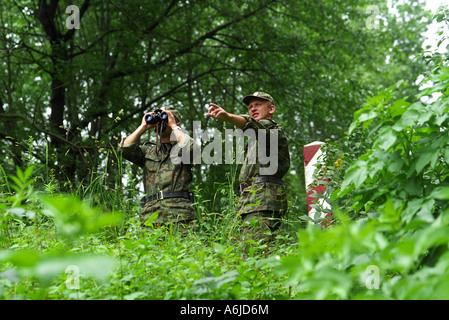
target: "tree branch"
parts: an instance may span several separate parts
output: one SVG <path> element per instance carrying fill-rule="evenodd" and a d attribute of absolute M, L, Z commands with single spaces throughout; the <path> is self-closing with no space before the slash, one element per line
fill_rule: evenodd
<path fill-rule="evenodd" d="M 185 47 L 180 49 L 173 53 L 169 55 L 164 59 L 151 65 L 147 68 L 142 68 L 138 70 L 135 69 L 126 71 L 119 71 L 114 74 L 112 78 L 117 78 L 157 69 L 167 64 L 174 59 L 176 59 L 185 54 L 191 52 L 191 50 L 208 39 L 212 39 L 219 31 L 223 30 L 248 18 L 255 15 L 255 14 L 264 9 L 273 3 L 278 2 L 278 0 L 271 0 L 257 8 L 242 15 L 237 17 L 229 22 L 221 24 L 214 29 L 204 34 L 195 40 Z M 142 32 L 139 27 L 139 32 Z"/>
<path fill-rule="evenodd" d="M 57 134 L 47 130 L 43 129 L 37 125 L 27 117 L 23 115 L 19 114 L 14 114 L 2 113 L 1 115 L 0 113 L 0 118 L 5 118 L 12 119 L 16 118 L 21 119 L 27 123 L 32 127 L 40 132 L 50 136 L 55 139 L 67 144 L 73 148 L 78 149 L 76 150 L 86 149 L 90 149 L 97 148 L 94 146 L 80 146 L 76 144 L 75 144 L 61 136 Z"/>

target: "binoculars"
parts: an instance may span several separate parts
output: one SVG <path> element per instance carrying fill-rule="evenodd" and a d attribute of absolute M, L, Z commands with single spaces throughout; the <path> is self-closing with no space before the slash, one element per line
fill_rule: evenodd
<path fill-rule="evenodd" d="M 163 110 L 157 109 L 154 112 L 145 116 L 145 120 L 147 124 L 155 124 L 159 123 L 168 122 L 168 115 Z"/>

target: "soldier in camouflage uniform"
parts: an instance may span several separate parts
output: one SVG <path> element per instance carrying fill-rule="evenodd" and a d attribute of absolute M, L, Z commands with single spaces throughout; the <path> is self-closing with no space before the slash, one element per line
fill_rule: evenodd
<path fill-rule="evenodd" d="M 193 201 L 193 193 L 189 191 L 190 184 L 192 180 L 192 165 L 187 161 L 181 162 L 182 152 L 192 152 L 194 140 L 180 129 L 180 113 L 173 109 L 164 109 L 168 116 L 168 122 L 160 134 L 160 142 L 153 143 L 148 141 L 140 145 L 139 141 L 142 134 L 152 128 L 156 129 L 157 124 L 147 124 L 145 119 L 148 114 L 144 115 L 140 126 L 130 135 L 121 141 L 118 148 L 123 157 L 144 169 L 144 189 L 146 196 L 141 199 L 141 217 L 143 221 L 156 212 L 158 216 L 152 223 L 164 225 L 173 224 L 182 228 L 184 232 L 189 229 L 184 228 L 193 224 L 196 219 L 196 213 L 192 205 Z"/>
<path fill-rule="evenodd" d="M 247 96 L 242 100 L 248 107 L 248 114 L 236 115 L 227 112 L 212 102 L 206 116 L 229 122 L 244 131 L 251 129 L 257 131 L 264 129 L 267 144 L 263 146 L 257 143 L 258 148 L 265 147 L 268 153 L 277 151 L 277 170 L 274 174 L 266 175 L 261 175 L 261 168 L 267 167 L 269 164 L 261 164 L 258 157 L 254 164 L 247 160 L 252 151 L 256 144 L 248 144 L 244 161 L 239 175 L 240 191 L 238 214 L 252 226 L 253 240 L 265 239 L 264 232 L 269 234 L 279 226 L 280 218 L 287 208 L 287 204 L 285 183 L 282 179 L 289 169 L 290 165 L 290 159 L 287 138 L 281 126 L 272 119 L 275 111 L 274 101 L 270 94 L 262 92 L 256 92 Z M 277 150 L 270 150 L 270 135 L 275 135 L 277 140 Z"/>

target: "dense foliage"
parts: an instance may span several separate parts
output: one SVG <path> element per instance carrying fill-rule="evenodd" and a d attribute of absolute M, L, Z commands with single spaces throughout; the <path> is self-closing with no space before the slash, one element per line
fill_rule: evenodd
<path fill-rule="evenodd" d="M 107 186 L 122 194 L 124 189 L 140 189 L 140 179 L 126 180 L 124 187 L 116 174 L 120 169 L 112 154 L 119 140 L 134 131 L 144 113 L 164 105 L 173 105 L 183 113 L 182 126 L 192 134 L 192 121 L 201 121 L 202 128 L 222 128 L 224 124 L 204 118 L 205 105 L 214 101 L 231 112 L 246 113 L 241 97 L 258 89 L 271 93 L 277 102 L 276 118 L 289 134 L 293 162 L 291 173 L 287 178 L 295 189 L 304 189 L 302 146 L 310 141 L 340 138 L 352 119 L 352 113 L 371 95 L 387 84 L 400 80 L 411 81 L 423 68 L 422 64 L 412 62 L 411 58 L 421 52 L 422 36 L 429 18 L 421 3 L 403 4 L 399 1 L 392 1 L 395 11 L 387 7 L 387 0 L 377 1 L 373 10 L 370 0 L 320 1 L 241 0 L 230 3 L 217 0 L 89 1 L 5 0 L 0 5 L 1 32 L 0 37 L 1 58 L 0 79 L 0 137 L 7 147 L 0 150 L 0 160 L 6 172 L 14 172 L 16 166 L 28 166 L 30 160 L 47 168 L 56 188 L 62 191 L 72 191 L 86 187 L 105 173 Z M 225 183 L 228 166 L 205 166 L 195 172 L 195 178 L 206 198 L 211 199 L 216 191 L 215 182 Z M 305 206 L 304 192 L 294 192 L 296 205 Z M 139 169 L 130 167 L 132 177 L 142 177 Z M 34 153 L 28 152 L 31 145 Z"/>
<path fill-rule="evenodd" d="M 378 1 L 382 18 L 378 29 L 368 28 L 366 8 L 370 1 L 319 1 L 312 4 L 302 1 L 236 1 L 229 3 L 214 1 L 80 1 L 80 29 L 64 29 L 67 14 L 63 1 L 30 1 L 3 1 L 2 6 L 2 77 L 0 136 L 9 146 L 0 150 L 0 299 L 420 299 L 448 299 L 449 187 L 448 118 L 449 71 L 445 54 L 422 54 L 421 46 L 426 14 L 418 3 L 397 5 L 397 15 L 387 13 L 385 2 Z M 142 226 L 138 216 L 140 173 L 116 156 L 115 149 L 119 137 L 132 131 L 142 112 L 161 104 L 174 104 L 186 114 L 186 129 L 197 117 L 210 126 L 201 116 L 203 105 L 212 100 L 238 110 L 241 95 L 262 88 L 279 98 L 279 117 L 290 134 L 294 164 L 289 178 L 291 195 L 303 196 L 301 146 L 313 140 L 327 140 L 326 151 L 316 174 L 328 188 L 322 196 L 331 206 L 310 219 L 300 199 L 293 200 L 281 227 L 267 245 L 242 237 L 234 215 L 236 166 L 203 166 L 197 177 L 195 206 L 200 215 L 198 229 L 186 237 L 148 222 Z M 441 10 L 435 19 L 447 22 L 448 11 Z M 418 59 L 409 59 L 420 52 Z"/>
<path fill-rule="evenodd" d="M 301 231 L 299 238 L 304 245 L 297 254 L 288 258 L 284 265 L 285 271 L 292 274 L 311 298 L 443 299 L 448 299 L 449 253 L 449 215 L 448 152 L 449 70 L 446 55 L 437 52 L 419 57 L 427 62 L 429 68 L 420 81 L 424 90 L 412 97 L 402 97 L 400 88 L 404 83 L 393 85 L 382 93 L 371 98 L 356 112 L 347 136 L 337 143 L 329 143 L 317 174 L 328 187 L 327 192 L 320 195 L 332 205 L 332 210 L 321 210 L 315 218 L 315 223 L 321 225 L 323 220 L 320 215 L 333 211 L 334 225 L 327 233 L 313 228 Z M 448 10 L 441 10 L 437 17 L 439 21 L 447 19 Z M 377 274 L 377 290 L 365 290 L 372 289 L 374 270 Z M 308 268 L 297 268 L 298 264 Z"/>

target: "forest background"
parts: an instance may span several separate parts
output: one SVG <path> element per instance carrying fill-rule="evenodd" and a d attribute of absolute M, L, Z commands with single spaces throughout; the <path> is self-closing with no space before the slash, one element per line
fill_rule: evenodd
<path fill-rule="evenodd" d="M 1 35 L 2 59 L 0 108 L 1 124 L 0 136 L 6 147 L 1 150 L 0 157 L 4 170 L 9 173 L 20 167 L 35 163 L 46 167 L 45 178 L 52 176 L 55 185 L 62 191 L 73 191 L 89 185 L 100 176 L 105 175 L 104 185 L 128 196 L 126 190 L 141 190 L 140 168 L 129 167 L 131 179 L 120 180 L 118 165 L 112 155 L 120 139 L 134 131 L 144 113 L 171 104 L 183 114 L 183 127 L 191 134 L 193 121 L 201 121 L 201 128 L 223 128 L 223 124 L 205 118 L 206 105 L 212 101 L 235 113 L 248 112 L 241 101 L 244 95 L 257 91 L 268 91 L 276 100 L 276 121 L 282 124 L 290 139 L 292 170 L 286 178 L 297 192 L 295 202 L 304 210 L 305 196 L 302 148 L 307 143 L 341 138 L 353 118 L 353 113 L 367 97 L 400 80 L 411 83 L 409 90 L 417 90 L 413 80 L 424 69 L 412 59 L 422 51 L 423 35 L 430 17 L 417 3 L 397 5 L 398 13 L 391 14 L 386 2 L 354 1 L 307 2 L 297 1 L 235 1 L 228 3 L 209 1 L 153 1 L 146 3 L 139 1 L 19 1 L 5 1 L 2 5 L 2 31 Z M 194 185 L 201 185 L 203 198 L 212 199 L 216 182 L 227 182 L 228 165 L 211 165 L 196 171 Z M 79 8 L 79 23 L 75 24 L 75 11 L 67 10 L 70 4 Z"/>
<path fill-rule="evenodd" d="M 368 99 L 388 90 L 410 102 L 420 93 L 421 84 L 417 80 L 429 71 L 430 60 L 436 56 L 425 54 L 423 34 L 434 17 L 421 1 L 322 0 L 318 1 L 280 0 L 218 1 L 138 1 L 104 0 L 65 1 L 57 0 L 20 1 L 6 0 L 1 3 L 0 58 L 0 137 L 4 146 L 0 151 L 3 222 L 3 248 L 13 248 L 15 222 L 30 212 L 22 207 L 34 189 L 52 195 L 72 194 L 87 199 L 104 210 L 124 212 L 131 218 L 138 210 L 138 199 L 141 195 L 142 171 L 117 157 L 116 150 L 119 141 L 135 130 L 144 113 L 169 104 L 182 112 L 182 128 L 191 133 L 193 121 L 201 121 L 201 127 L 223 130 L 226 124 L 204 118 L 206 104 L 214 102 L 234 113 L 247 113 L 241 100 L 244 95 L 257 91 L 269 92 L 276 101 L 275 121 L 281 123 L 288 136 L 292 161 L 291 170 L 285 178 L 289 185 L 290 205 L 288 220 L 295 221 L 307 213 L 302 147 L 313 141 L 338 141 L 346 137 L 358 111 Z M 204 217 L 224 217 L 234 201 L 231 190 L 235 190 L 237 165 L 201 165 L 194 173 L 195 191 Z M 222 255 L 231 254 L 216 237 L 215 253 Z M 63 211 L 57 202 L 42 201 L 57 212 L 50 216 L 54 218 Z M 360 135 L 353 147 L 359 155 L 367 147 L 357 148 L 367 140 Z M 241 273 L 227 273 L 224 284 L 235 280 Z M 9 263 L 16 261 L 7 253 L 2 260 Z M 168 298 L 179 297 L 180 291 L 176 291 Z M 147 297 L 141 293 L 127 298 Z M 223 274 L 215 271 L 215 281 Z M 437 19 L 441 22 L 446 17 L 442 13 Z M 128 249 L 135 245 L 127 242 Z M 330 288 L 326 293 L 335 294 Z M 121 291 L 121 299 L 127 294 Z"/>

